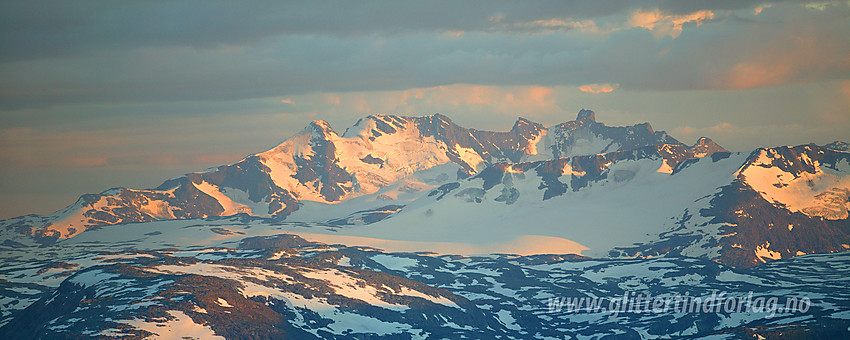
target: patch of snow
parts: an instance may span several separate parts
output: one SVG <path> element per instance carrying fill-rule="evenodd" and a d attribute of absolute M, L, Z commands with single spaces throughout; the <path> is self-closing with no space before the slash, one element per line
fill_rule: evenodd
<path fill-rule="evenodd" d="M 409 270 L 418 265 L 418 261 L 414 259 L 404 257 L 381 254 L 371 256 L 371 259 L 377 262 L 388 269 L 393 270 L 405 272 Z"/>
<path fill-rule="evenodd" d="M 465 148 L 460 146 L 457 143 L 454 147 L 458 154 L 460 159 L 467 164 L 477 171 L 482 169 L 480 166 L 484 161 L 480 155 L 471 148 Z"/>
<path fill-rule="evenodd" d="M 781 253 L 769 250 L 770 244 L 771 243 L 767 242 L 766 243 L 757 247 L 754 251 L 756 256 L 763 262 L 767 262 L 767 260 L 777 260 L 782 258 Z"/>
<path fill-rule="evenodd" d="M 671 174 L 673 173 L 673 169 L 668 163 L 666 159 L 663 159 L 661 167 L 660 167 L 655 171 L 661 173 Z"/>
<path fill-rule="evenodd" d="M 346 297 L 363 301 L 371 305 L 387 309 L 399 311 L 404 311 L 410 308 L 405 305 L 389 303 L 381 299 L 382 294 L 378 293 L 378 289 L 369 285 L 361 286 L 365 281 L 358 279 L 338 270 L 332 269 L 330 270 L 314 270 L 302 272 L 304 276 L 309 278 L 321 280 L 327 282 L 328 286 L 334 289 L 335 293 Z"/>
<path fill-rule="evenodd" d="M 185 312 L 172 310 L 167 312 L 175 319 L 164 322 L 147 322 L 141 319 L 127 320 L 118 321 L 127 324 L 137 329 L 148 331 L 154 334 L 153 339 L 176 339 L 185 338 L 210 339 L 225 339 L 224 337 L 216 335 L 214 331 L 209 326 L 195 323 Z"/>
<path fill-rule="evenodd" d="M 215 199 L 224 209 L 221 215 L 224 216 L 228 216 L 241 213 L 252 214 L 253 210 L 245 204 L 239 203 L 233 200 L 222 192 L 220 188 L 203 180 L 200 184 L 192 183 L 196 188 Z M 257 212 L 261 214 L 265 212 L 261 210 L 262 211 Z M 235 191 L 237 189 L 231 189 Z"/>
<path fill-rule="evenodd" d="M 516 319 L 511 315 L 510 311 L 506 310 L 501 310 L 496 313 L 500 322 L 508 328 L 514 330 L 521 330 L 522 328 L 516 324 Z"/>
<path fill-rule="evenodd" d="M 402 286 L 399 295 L 409 296 L 422 298 L 431 302 L 437 304 L 443 305 L 448 307 L 462 309 L 455 302 L 445 297 L 441 296 L 434 296 L 415 290 L 410 289 Z"/>
<path fill-rule="evenodd" d="M 230 308 L 234 307 L 228 303 L 225 299 L 219 297 L 216 301 L 217 304 L 223 307 Z"/>

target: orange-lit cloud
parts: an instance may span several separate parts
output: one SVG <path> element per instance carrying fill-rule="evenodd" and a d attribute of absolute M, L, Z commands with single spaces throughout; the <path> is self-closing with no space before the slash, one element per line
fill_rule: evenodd
<path fill-rule="evenodd" d="M 425 90 L 429 97 L 435 97 L 446 100 L 454 105 L 462 105 L 466 104 L 479 105 L 488 105 L 500 95 L 495 87 L 487 86 L 447 85 L 449 86 L 441 86 Z"/>
<path fill-rule="evenodd" d="M 850 100 L 850 80 L 842 80 L 841 83 L 839 91 L 845 98 L 845 99 Z"/>
<path fill-rule="evenodd" d="M 442 103 L 448 103 L 454 106 L 463 106 L 467 105 L 478 106 L 491 106 L 495 112 L 521 112 L 538 111 L 539 109 L 552 108 L 554 104 L 553 89 L 548 87 L 538 86 L 518 86 L 508 87 L 473 85 L 458 84 L 424 89 L 423 99 L 436 104 Z"/>
<path fill-rule="evenodd" d="M 423 99 L 425 95 L 425 89 L 409 89 L 411 90 L 406 90 L 402 91 L 402 97 L 399 103 L 401 105 L 407 105 L 409 99 Z"/>
<path fill-rule="evenodd" d="M 341 98 L 338 96 L 336 96 L 328 94 L 325 98 L 325 102 L 328 104 L 336 106 L 339 106 Z"/>
<path fill-rule="evenodd" d="M 633 12 L 628 23 L 629 27 L 638 27 L 647 29 L 653 32 L 656 38 L 660 38 L 666 36 L 677 38 L 681 33 L 683 29 L 683 25 L 687 23 L 694 23 L 698 26 L 704 22 L 713 19 L 715 14 L 710 10 L 703 10 L 687 14 L 679 15 L 672 15 L 664 13 L 658 9 L 652 10 L 640 10 Z"/>
<path fill-rule="evenodd" d="M 734 134 L 740 134 L 742 129 L 736 125 L 728 122 L 722 122 L 722 123 L 712 126 L 701 128 L 686 125 L 673 128 L 670 132 L 673 135 L 679 138 L 690 139 L 695 139 L 704 136 L 709 136 L 714 139 L 722 139 Z"/>
<path fill-rule="evenodd" d="M 709 129 L 710 132 L 719 133 L 726 133 L 733 130 L 737 129 L 737 126 L 733 124 L 727 122 L 723 122 L 719 124 L 711 127 Z"/>
<path fill-rule="evenodd" d="M 374 113 L 372 107 L 367 99 L 363 97 L 355 97 L 351 104 L 351 108 L 356 112 L 361 113 Z"/>
<path fill-rule="evenodd" d="M 301 113 L 307 115 L 312 104 L 321 107 L 315 115 L 319 117 L 347 116 L 382 113 L 418 115 L 439 112 L 451 113 L 460 112 L 508 116 L 514 118 L 518 115 L 533 117 L 561 111 L 556 102 L 555 88 L 535 85 L 515 86 L 498 86 L 463 84 L 452 84 L 439 86 L 390 91 L 339 92 L 309 94 L 292 98 L 306 109 Z M 329 100 L 333 106 L 325 106 Z"/>
<path fill-rule="evenodd" d="M 842 73 L 850 71 L 850 60 L 847 56 L 841 44 L 803 29 L 792 36 L 766 42 L 762 44 L 763 48 L 753 52 L 744 59 L 718 74 L 716 87 L 724 89 L 746 89 L 760 87 L 781 85 L 801 80 L 806 81 L 816 79 L 825 75 Z"/>
<path fill-rule="evenodd" d="M 757 147 L 770 147 L 784 145 L 796 145 L 814 142 L 827 143 L 833 141 L 822 138 L 823 135 L 841 136 L 835 133 L 842 130 L 842 125 L 837 123 L 833 126 L 819 125 L 810 126 L 797 123 L 744 125 L 726 122 L 706 127 L 681 126 L 671 129 L 670 134 L 686 143 L 694 143 L 698 137 L 706 136 L 723 146 L 733 151 L 747 151 Z M 734 144 L 740 145 L 741 141 L 746 141 L 746 147 L 742 149 L 735 149 Z M 811 136 L 821 136 L 813 140 Z"/>
<path fill-rule="evenodd" d="M 610 93 L 619 87 L 619 84 L 597 83 L 592 84 L 588 84 L 579 86 L 578 89 L 583 92 L 588 93 L 596 94 L 605 93 Z"/>
<path fill-rule="evenodd" d="M 179 145 L 187 142 L 186 136 L 170 134 L 153 138 L 149 131 L 143 128 L 130 128 L 64 132 L 46 131 L 30 128 L 13 128 L 0 130 L 0 164 L 9 168 L 27 168 L 44 167 L 67 168 L 82 168 L 108 166 L 153 166 L 172 165 L 207 166 L 234 163 L 245 155 L 222 153 L 203 153 L 197 156 L 194 149 L 163 148 L 158 145 Z"/>
<path fill-rule="evenodd" d="M 817 111 L 818 118 L 824 123 L 835 126 L 846 126 L 850 121 L 850 79 L 838 81 L 835 89 L 840 104 L 836 107 L 828 107 Z"/>
<path fill-rule="evenodd" d="M 749 62 L 735 64 L 727 73 L 726 83 L 723 87 L 729 89 L 745 89 L 758 87 L 779 85 L 789 80 L 795 72 L 795 66 L 791 63 L 775 62 L 769 63 Z"/>
<path fill-rule="evenodd" d="M 290 104 L 294 105 L 295 104 L 292 99 L 288 98 L 283 100 L 282 100 L 279 102 L 286 104 Z"/>
<path fill-rule="evenodd" d="M 772 4 L 766 4 L 758 6 L 753 10 L 753 11 L 755 15 L 759 15 L 766 9 L 772 7 Z"/>
<path fill-rule="evenodd" d="M 149 159 L 149 163 L 161 165 L 170 165 L 179 164 L 181 160 L 180 158 L 172 155 L 165 155 L 163 156 L 158 156 L 150 157 Z"/>
<path fill-rule="evenodd" d="M 66 161 L 71 165 L 77 167 L 89 167 L 102 166 L 108 164 L 108 159 L 103 156 L 94 156 L 88 157 L 85 156 L 81 157 L 72 157 Z"/>

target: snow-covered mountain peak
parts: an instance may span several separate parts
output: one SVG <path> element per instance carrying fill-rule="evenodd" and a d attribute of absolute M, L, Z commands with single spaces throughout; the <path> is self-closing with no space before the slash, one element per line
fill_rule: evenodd
<path fill-rule="evenodd" d="M 392 115 L 377 114 L 379 115 L 371 115 L 358 120 L 353 126 L 347 129 L 342 136 L 344 138 L 353 138 L 358 137 L 365 140 L 372 140 L 386 134 L 393 134 L 400 130 L 404 130 L 411 127 L 410 118 Z"/>
<path fill-rule="evenodd" d="M 791 147 L 762 148 L 753 152 L 739 172 L 739 178 L 762 196 L 765 200 L 792 212 L 799 212 L 814 217 L 820 217 L 831 220 L 847 220 L 850 207 L 850 178 L 845 174 L 850 173 L 850 154 L 810 144 Z"/>
<path fill-rule="evenodd" d="M 305 129 L 304 131 L 308 132 L 315 138 L 319 138 L 327 140 L 334 137 L 338 136 L 334 131 L 328 122 L 323 120 L 315 120 L 310 123 Z"/>

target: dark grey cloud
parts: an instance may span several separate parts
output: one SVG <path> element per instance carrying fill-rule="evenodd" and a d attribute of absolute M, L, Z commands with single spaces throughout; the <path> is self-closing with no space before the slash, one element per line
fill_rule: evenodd
<path fill-rule="evenodd" d="M 742 21 L 731 15 L 721 16 L 698 27 L 685 27 L 678 38 L 660 37 L 643 28 L 620 29 L 612 32 L 544 31 L 533 34 L 504 31 L 472 31 L 455 38 L 438 32 L 420 31 L 389 35 L 364 34 L 358 35 L 294 34 L 270 35 L 263 39 L 263 43 L 203 48 L 176 46 L 101 49 L 61 58 L 41 58 L 0 64 L 0 108 L 9 110 L 58 104 L 135 101 L 224 101 L 319 92 L 391 90 L 462 83 L 489 85 L 580 85 L 590 83 L 616 83 L 629 90 L 708 90 L 779 85 L 784 83 L 849 77 L 850 73 L 850 50 L 848 8 L 822 12 L 777 6 L 774 17 Z M 385 22 L 364 24 L 362 29 L 393 26 Z M 753 83 L 734 78 L 734 72 L 745 72 Z M 523 14 L 519 20 L 558 16 L 549 12 L 545 17 Z"/>
<path fill-rule="evenodd" d="M 674 13 L 687 13 L 703 9 L 736 9 L 754 6 L 750 1 L 541 1 L 532 3 L 511 1 L 482 1 L 254 1 L 247 3 L 225 1 L 3 1 L 0 5 L 0 62 L 86 53 L 99 49 L 132 48 L 150 46 L 186 46 L 196 48 L 209 48 L 224 44 L 245 45 L 278 35 L 314 35 L 355 36 L 367 34 L 390 34 L 442 30 L 489 31 L 509 24 L 566 17 L 578 20 L 620 14 L 639 8 L 657 8 Z"/>

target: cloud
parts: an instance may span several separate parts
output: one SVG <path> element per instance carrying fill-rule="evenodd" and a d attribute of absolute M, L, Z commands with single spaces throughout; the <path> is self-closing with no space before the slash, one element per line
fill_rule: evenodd
<path fill-rule="evenodd" d="M 242 154 L 230 153 L 216 153 L 214 154 L 207 154 L 195 155 L 191 157 L 191 162 L 188 164 L 214 164 L 218 165 L 231 163 L 239 159 L 243 156 Z"/>
<path fill-rule="evenodd" d="M 540 9 L 517 9 L 507 1 L 475 11 L 463 3 L 456 11 L 422 12 L 419 16 L 435 22 L 421 23 L 408 22 L 417 7 L 408 3 L 397 4 L 402 13 L 392 18 L 377 18 L 373 23 L 352 22 L 337 12 L 346 9 L 372 19 L 371 5 L 331 8 L 315 20 L 328 27 L 312 22 L 288 23 L 289 12 L 257 13 L 257 22 L 247 22 L 236 15 L 249 9 L 232 8 L 232 13 L 215 5 L 191 16 L 192 22 L 174 21 L 180 29 L 155 26 L 156 35 L 147 31 L 149 22 L 181 16 L 189 5 L 168 2 L 162 3 L 116 4 L 99 8 L 67 8 L 67 17 L 53 9 L 25 11 L 48 21 L 10 19 L 0 32 L 0 111 L 86 103 L 194 101 L 228 101 L 296 95 L 314 92 L 389 91 L 457 84 L 476 84 L 490 86 L 580 86 L 600 82 L 615 83 L 625 90 L 719 90 L 771 86 L 848 76 L 847 58 L 850 42 L 843 37 L 847 31 L 848 6 L 835 6 L 831 11 L 811 11 L 794 4 L 778 4 L 755 18 L 752 3 L 738 13 L 726 7 L 745 5 L 707 2 L 684 5 L 664 2 L 594 4 L 578 7 L 547 5 Z M 294 4 L 307 13 L 322 12 L 318 5 Z M 217 20 L 236 32 L 222 32 L 220 27 L 207 27 Z M 690 30 L 687 26 L 709 21 L 715 23 Z M 447 33 L 464 31 L 460 38 L 445 38 Z M 81 33 L 82 28 L 98 32 L 94 36 Z M 657 39 L 660 34 L 677 39 Z M 28 2 L 17 5 L 29 9 Z"/>
<path fill-rule="evenodd" d="M 810 2 L 812 3 L 807 3 L 805 4 L 805 8 L 818 11 L 825 11 L 828 7 L 832 5 L 832 3 L 830 2 Z"/>
<path fill-rule="evenodd" d="M 777 85 L 786 81 L 793 75 L 795 65 L 791 63 L 755 61 L 736 64 L 727 71 L 726 78 L 726 82 L 722 87 L 730 89 L 745 89 L 757 87 Z"/>
<path fill-rule="evenodd" d="M 493 86 L 462 84 L 456 84 L 392 91 L 377 91 L 343 92 L 307 94 L 296 97 L 297 101 L 302 104 L 304 112 L 316 110 L 316 115 L 328 120 L 338 117 L 347 117 L 354 120 L 366 114 L 385 113 L 395 114 L 424 115 L 440 112 L 453 116 L 500 116 L 512 120 L 521 115 L 538 116 L 561 111 L 556 102 L 557 95 L 554 88 L 534 85 L 524 86 Z M 334 98 L 330 104 L 326 98 Z M 345 122 L 340 125 L 347 126 Z"/>
<path fill-rule="evenodd" d="M 102 156 L 95 156 L 93 157 L 75 157 L 67 160 L 70 165 L 78 167 L 85 167 L 102 166 L 107 164 L 108 162 L 107 158 Z"/>
<path fill-rule="evenodd" d="M 461 30 L 451 30 L 453 31 L 448 31 L 444 32 L 441 36 L 441 38 L 459 38 L 465 34 L 465 31 Z"/>
<path fill-rule="evenodd" d="M 331 105 L 338 106 L 340 105 L 341 101 L 340 97 L 328 94 L 327 96 L 326 94 L 326 103 Z"/>
<path fill-rule="evenodd" d="M 675 136 L 681 136 L 685 138 L 693 138 L 705 136 L 720 136 L 725 137 L 732 133 L 740 132 L 741 128 L 735 124 L 727 122 L 721 122 L 719 124 L 703 128 L 699 128 L 687 125 L 673 128 L 670 132 Z"/>
<path fill-rule="evenodd" d="M 847 77 L 850 73 L 850 40 L 842 38 L 850 28 L 848 21 L 827 21 L 819 23 L 819 27 L 805 26 L 809 20 L 816 20 L 820 13 L 814 12 L 799 18 L 789 15 L 789 26 L 778 26 L 774 25 L 758 28 L 737 39 L 733 44 L 741 50 L 729 49 L 731 53 L 720 65 L 726 64 L 725 69 L 717 71 L 716 86 L 725 89 L 743 89 L 759 87 L 774 86 L 796 82 L 808 82 Z M 749 43 L 755 46 L 745 46 Z"/>
<path fill-rule="evenodd" d="M 577 87 L 582 92 L 595 94 L 604 93 L 610 93 L 619 87 L 619 84 L 607 84 L 609 83 L 599 84 L 596 83 L 592 84 L 588 84 Z"/>
<path fill-rule="evenodd" d="M 846 80 L 841 81 L 839 89 L 840 93 L 848 100 L 850 100 L 850 79 Z"/>
<path fill-rule="evenodd" d="M 662 12 L 659 8 L 652 10 L 638 10 L 633 13 L 628 24 L 632 27 L 639 27 L 647 29 L 653 32 L 657 38 L 668 36 L 672 38 L 677 38 L 681 33 L 683 29 L 683 25 L 692 23 L 698 26 L 704 22 L 713 19 L 715 15 L 711 10 L 703 10 L 681 15 L 673 15 Z"/>
<path fill-rule="evenodd" d="M 322 35 L 344 37 L 454 31 L 486 32 L 505 25 L 539 21 L 544 22 L 569 18 L 579 24 L 589 19 L 612 17 L 640 9 L 655 8 L 671 15 L 680 15 L 705 10 L 730 10 L 754 7 L 754 3 L 738 1 L 665 1 L 661 0 L 586 2 L 558 1 L 537 3 L 533 6 L 524 6 L 508 0 L 434 3 L 408 0 L 384 2 L 317 1 L 297 2 L 261 1 L 253 6 L 240 6 L 228 1 L 202 1 L 198 0 L 142 2 L 93 1 L 84 3 L 69 3 L 65 1 L 11 1 L 0 2 L 0 39 L 3 43 L 0 53 L 0 62 L 81 54 L 104 49 L 131 49 L 149 47 L 180 46 L 201 49 L 266 43 L 268 38 L 285 35 Z"/>
<path fill-rule="evenodd" d="M 770 123 L 744 126 L 728 122 L 724 122 L 716 125 L 702 128 L 683 126 L 671 129 L 670 134 L 683 141 L 693 143 L 698 137 L 708 136 L 721 145 L 735 151 L 748 151 L 758 147 L 772 147 L 788 145 L 800 145 L 814 142 L 824 144 L 832 141 L 840 136 L 842 128 L 837 126 L 808 126 L 794 123 L 782 124 Z M 748 147 L 744 149 L 734 148 L 745 140 Z M 736 143 L 724 143 L 731 140 Z M 812 136 L 818 136 L 814 140 Z"/>
<path fill-rule="evenodd" d="M 434 108 L 442 108 L 445 112 L 473 110 L 482 110 L 496 114 L 512 116 L 523 114 L 534 114 L 557 110 L 554 100 L 554 91 L 551 87 L 537 86 L 510 86 L 506 87 L 458 84 L 447 86 L 441 86 L 403 91 L 402 95 L 413 92 L 416 102 L 425 103 Z M 408 97 L 402 103 L 413 104 Z"/>
<path fill-rule="evenodd" d="M 771 7 L 773 5 L 771 4 L 764 4 L 766 5 L 761 5 L 754 8 L 753 12 L 755 15 L 759 15 L 760 14 L 766 9 Z"/>
<path fill-rule="evenodd" d="M 564 18 L 554 18 L 537 20 L 529 22 L 525 22 L 515 23 L 508 27 L 524 29 L 532 29 L 548 31 L 565 30 L 578 30 L 582 32 L 597 32 L 599 29 L 594 21 L 590 19 L 578 20 L 574 20 L 568 17 Z"/>

